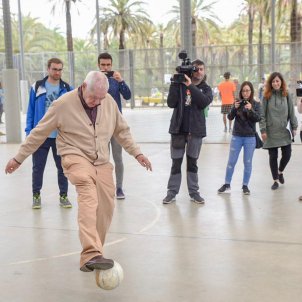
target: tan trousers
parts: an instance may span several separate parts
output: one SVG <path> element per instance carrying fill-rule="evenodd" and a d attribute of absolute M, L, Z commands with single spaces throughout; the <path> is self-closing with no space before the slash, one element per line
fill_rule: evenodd
<path fill-rule="evenodd" d="M 75 185 L 78 197 L 78 214 L 79 236 L 82 247 L 80 266 L 81 267 L 88 261 L 94 257 L 99 255 L 103 255 L 103 247 L 105 240 L 106 234 L 111 223 L 114 209 L 114 204 L 115 188 L 113 180 L 113 166 L 111 163 L 95 166 L 90 163 L 87 159 L 77 155 L 66 155 L 62 157 L 62 165 L 65 175 L 73 185 Z"/>

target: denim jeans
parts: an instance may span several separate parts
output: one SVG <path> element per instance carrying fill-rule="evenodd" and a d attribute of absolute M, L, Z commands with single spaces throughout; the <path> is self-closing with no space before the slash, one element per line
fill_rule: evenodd
<path fill-rule="evenodd" d="M 68 190 L 68 181 L 63 172 L 61 164 L 61 157 L 57 154 L 56 143 L 56 138 L 47 138 L 43 144 L 38 148 L 36 152 L 33 153 L 32 158 L 33 163 L 32 176 L 32 188 L 33 194 L 38 193 L 40 194 L 42 188 L 43 180 L 43 176 L 49 150 L 52 149 L 53 157 L 57 168 L 58 184 L 60 192 L 60 195 L 67 194 Z"/>
<path fill-rule="evenodd" d="M 232 136 L 230 147 L 229 157 L 227 166 L 226 170 L 225 181 L 226 184 L 230 184 L 233 176 L 235 166 L 237 162 L 242 146 L 244 151 L 243 158 L 244 166 L 243 181 L 242 185 L 248 185 L 250 178 L 252 170 L 252 160 L 255 148 L 256 141 L 254 136 L 248 137 Z"/>

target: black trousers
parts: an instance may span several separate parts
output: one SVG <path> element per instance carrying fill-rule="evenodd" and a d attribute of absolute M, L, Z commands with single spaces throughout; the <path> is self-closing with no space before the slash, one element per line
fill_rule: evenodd
<path fill-rule="evenodd" d="M 291 151 L 292 153 L 291 144 L 288 145 L 280 147 L 281 149 L 281 153 L 282 153 L 279 165 L 279 168 L 278 165 L 278 147 L 268 149 L 269 155 L 269 162 L 272 176 L 274 180 L 278 180 L 278 171 L 283 172 L 291 157 Z"/>

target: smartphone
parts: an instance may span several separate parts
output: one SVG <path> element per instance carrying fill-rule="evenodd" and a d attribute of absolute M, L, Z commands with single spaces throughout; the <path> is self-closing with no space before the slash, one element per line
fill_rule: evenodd
<path fill-rule="evenodd" d="M 106 74 L 107 77 L 110 78 L 108 77 L 113 77 L 114 71 L 107 71 Z"/>

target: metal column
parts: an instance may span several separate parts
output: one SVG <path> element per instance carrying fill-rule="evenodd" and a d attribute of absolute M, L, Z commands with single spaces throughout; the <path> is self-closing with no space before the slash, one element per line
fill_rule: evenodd
<path fill-rule="evenodd" d="M 181 45 L 182 49 L 187 51 L 189 59 L 190 58 L 192 58 L 192 38 L 191 17 L 191 0 L 180 0 L 180 19 L 181 39 Z"/>

